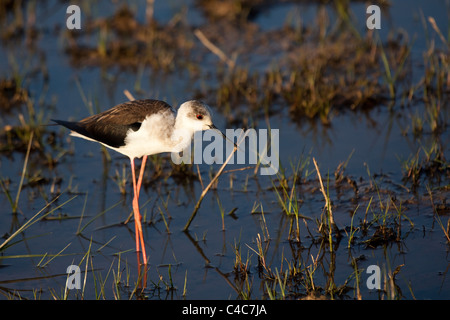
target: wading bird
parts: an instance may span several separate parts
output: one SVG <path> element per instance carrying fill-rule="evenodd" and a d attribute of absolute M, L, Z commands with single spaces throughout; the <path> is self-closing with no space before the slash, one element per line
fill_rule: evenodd
<path fill-rule="evenodd" d="M 136 100 L 123 103 L 101 113 L 88 117 L 77 122 L 72 122 L 60 120 L 51 120 L 71 130 L 70 135 L 97 142 L 130 158 L 134 196 L 132 205 L 134 214 L 136 241 L 136 249 L 138 253 L 141 247 L 144 264 L 148 264 L 146 254 L 141 221 L 141 215 L 139 211 L 139 194 L 142 182 L 147 156 L 165 152 L 180 152 L 190 145 L 194 132 L 213 129 L 221 133 L 224 138 L 226 136 L 213 125 L 210 108 L 205 104 L 196 100 L 187 101 L 180 106 L 176 113 L 170 105 L 162 101 L 146 99 L 148 100 Z M 136 180 L 134 159 L 143 157 L 138 180 Z"/>

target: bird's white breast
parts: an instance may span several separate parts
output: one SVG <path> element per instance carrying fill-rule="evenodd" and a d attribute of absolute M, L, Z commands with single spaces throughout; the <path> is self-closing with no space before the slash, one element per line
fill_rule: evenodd
<path fill-rule="evenodd" d="M 172 151 L 172 144 L 171 140 L 173 129 L 175 122 L 175 118 L 172 112 L 168 111 L 146 117 L 138 131 L 129 130 L 125 142 L 125 146 L 116 149 L 117 151 L 122 153 L 131 158 L 139 158 L 143 156 Z"/>

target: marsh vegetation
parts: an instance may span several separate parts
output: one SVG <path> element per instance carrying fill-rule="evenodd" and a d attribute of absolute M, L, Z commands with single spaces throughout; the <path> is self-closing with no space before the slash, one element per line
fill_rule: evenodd
<path fill-rule="evenodd" d="M 450 5 L 440 1 L 412 8 L 394 1 L 381 3 L 383 24 L 381 31 L 365 29 L 365 5 L 351 1 L 290 1 L 275 3 L 258 0 L 220 1 L 81 1 L 82 30 L 65 29 L 66 7 L 60 1 L 22 1 L 2 1 L 0 7 L 0 292 L 3 299 L 404 299 L 450 298 L 449 262 L 450 234 L 449 179 Z M 134 251 L 131 203 L 132 191 L 128 160 L 102 147 L 70 138 L 65 130 L 48 125 L 51 117 L 79 119 L 127 100 L 126 91 L 136 98 L 157 98 L 176 106 L 191 98 L 201 99 L 212 106 L 221 128 L 276 128 L 280 130 L 280 170 L 275 176 L 258 176 L 258 165 L 221 165 L 173 164 L 168 154 L 150 156 L 140 203 L 149 264 L 141 267 Z M 66 268 L 73 263 L 82 269 L 82 289 L 66 289 Z M 368 265 L 379 265 L 383 282 L 380 290 L 369 290 L 366 285 Z M 185 225 L 194 210 L 198 210 L 192 223 Z M 219 171 L 219 178 L 208 186 Z"/>

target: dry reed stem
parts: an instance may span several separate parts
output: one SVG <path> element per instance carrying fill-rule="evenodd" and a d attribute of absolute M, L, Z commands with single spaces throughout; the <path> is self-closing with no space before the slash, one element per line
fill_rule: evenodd
<path fill-rule="evenodd" d="M 435 20 L 432 16 L 428 17 L 428 20 L 431 25 L 440 38 L 444 45 L 445 45 L 450 49 L 449 45 L 444 36 L 437 25 Z"/>
<path fill-rule="evenodd" d="M 202 44 L 223 61 L 227 64 L 230 69 L 234 69 L 235 65 L 235 62 L 229 58 L 228 57 L 222 50 L 215 45 L 205 36 L 201 30 L 197 29 L 193 31 L 195 35 L 202 43 Z"/>
<path fill-rule="evenodd" d="M 123 92 L 126 97 L 131 101 L 134 101 L 135 100 L 134 96 L 130 93 L 128 89 L 125 89 Z"/>
<path fill-rule="evenodd" d="M 154 0 L 147 0 L 146 9 L 146 20 L 147 24 L 149 24 L 153 21 L 154 9 Z"/>
<path fill-rule="evenodd" d="M 14 214 L 16 212 L 18 207 L 19 199 L 23 185 L 24 180 L 27 168 L 33 139 L 34 133 L 34 131 L 31 131 L 29 142 L 27 148 L 27 150 L 22 171 L 21 178 L 16 196 L 14 205 L 13 210 Z"/>
<path fill-rule="evenodd" d="M 222 173 L 225 167 L 231 159 L 237 149 L 237 146 L 235 145 L 232 152 L 230 154 L 217 173 L 207 186 L 203 191 L 188 221 L 183 229 L 183 231 L 187 231 L 189 227 L 196 215 L 203 199 L 211 187 L 219 177 Z"/>
<path fill-rule="evenodd" d="M 335 225 L 333 214 L 332 212 L 330 200 L 325 191 L 321 176 L 317 163 L 314 157 L 313 158 L 313 162 L 316 169 L 317 174 L 319 179 L 320 184 L 320 188 L 323 195 L 325 199 L 326 203 L 325 205 L 329 213 L 330 221 L 330 222 L 334 227 Z"/>

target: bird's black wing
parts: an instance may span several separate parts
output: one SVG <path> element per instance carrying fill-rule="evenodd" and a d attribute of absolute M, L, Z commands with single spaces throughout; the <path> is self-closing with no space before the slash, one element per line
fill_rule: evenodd
<path fill-rule="evenodd" d="M 170 112 L 174 114 L 172 107 L 163 101 L 146 99 L 148 100 L 140 100 L 130 101 L 116 106 L 106 111 L 86 118 L 78 122 L 73 122 L 57 120 L 51 120 L 66 127 L 74 132 L 112 147 L 118 148 L 125 145 L 125 139 L 129 130 L 137 131 L 146 117 L 161 112 Z"/>

